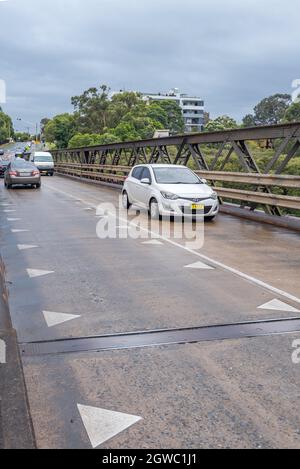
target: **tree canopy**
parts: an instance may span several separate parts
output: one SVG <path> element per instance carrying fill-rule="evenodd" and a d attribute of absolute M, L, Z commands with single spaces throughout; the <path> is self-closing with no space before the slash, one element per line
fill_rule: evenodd
<path fill-rule="evenodd" d="M 295 102 L 291 104 L 291 105 L 286 111 L 284 115 L 283 121 L 286 122 L 300 122 L 300 102 Z"/>
<path fill-rule="evenodd" d="M 254 108 L 254 114 L 249 114 L 243 118 L 243 125 L 246 127 L 262 125 L 269 125 L 278 124 L 283 121 L 285 114 L 290 106 L 292 101 L 291 100 L 291 95 L 287 94 L 279 94 L 279 93 L 264 99 L 257 104 Z"/>
<path fill-rule="evenodd" d="M 166 100 L 161 102 L 145 100 L 140 93 L 126 91 L 111 95 L 109 89 L 105 84 L 98 88 L 90 88 L 79 95 L 71 98 L 71 102 L 74 108 L 74 113 L 56 116 L 51 120 L 43 119 L 42 123 L 44 138 L 51 143 L 55 143 L 57 147 L 76 147 L 133 140 L 152 138 L 155 130 L 168 129 L 172 134 L 184 132 L 184 122 L 181 110 L 178 104 L 171 100 Z"/>
<path fill-rule="evenodd" d="M 209 132 L 227 130 L 228 130 L 240 127 L 239 126 L 236 121 L 232 118 L 228 116 L 224 115 L 224 116 L 217 117 L 217 118 L 208 122 L 205 128 L 206 131 Z"/>
<path fill-rule="evenodd" d="M 11 118 L 6 114 L 3 111 L 1 107 L 0 108 L 0 143 L 4 143 L 8 141 L 9 139 L 10 138 L 14 136 L 14 132 L 13 125 Z"/>

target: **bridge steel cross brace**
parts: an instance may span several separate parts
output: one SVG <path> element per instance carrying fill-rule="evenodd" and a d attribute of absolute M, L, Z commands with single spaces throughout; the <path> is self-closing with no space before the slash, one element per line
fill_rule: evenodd
<path fill-rule="evenodd" d="M 64 174 L 78 174 L 80 164 L 83 165 L 83 178 L 86 172 L 89 178 L 108 180 L 120 184 L 133 165 L 141 163 L 171 163 L 188 165 L 192 160 L 196 170 L 213 183 L 218 180 L 222 185 L 215 186 L 220 196 L 239 201 L 243 206 L 247 205 L 253 210 L 259 206 L 263 206 L 266 212 L 277 216 L 281 214 L 280 208 L 287 208 L 291 210 L 300 210 L 300 197 L 294 195 L 289 195 L 289 190 L 300 191 L 299 175 L 283 174 L 288 164 L 300 152 L 300 122 L 285 124 L 235 129 L 222 131 L 180 135 L 136 141 L 115 143 L 82 148 L 66 149 L 60 149 L 52 152 L 56 165 L 56 170 Z M 248 142 L 262 140 L 275 143 L 275 152 L 266 165 L 262 174 L 248 146 Z M 241 173 L 231 171 L 232 177 L 226 170 L 227 164 L 231 161 L 233 154 L 236 154 L 241 167 Z M 203 147 L 218 148 L 212 158 L 205 155 Z M 247 185 L 246 190 L 234 189 L 234 183 Z M 276 190 L 270 190 L 277 187 L 285 191 L 282 195 Z M 253 191 L 249 190 L 249 185 L 253 187 Z M 223 171 L 224 177 L 220 177 Z M 227 187 L 223 185 L 226 181 Z"/>

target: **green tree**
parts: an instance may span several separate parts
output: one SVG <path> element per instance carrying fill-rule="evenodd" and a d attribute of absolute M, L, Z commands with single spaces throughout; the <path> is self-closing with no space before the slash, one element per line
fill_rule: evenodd
<path fill-rule="evenodd" d="M 161 128 L 170 130 L 170 133 L 175 134 L 184 132 L 184 122 L 181 109 L 177 103 L 171 100 L 165 100 L 161 101 L 152 101 L 148 107 L 147 105 L 147 115 L 157 122 L 161 123 Z"/>
<path fill-rule="evenodd" d="M 68 145 L 68 143 L 75 133 L 75 116 L 70 114 L 66 113 L 65 114 L 57 115 L 51 120 L 47 123 L 44 129 L 44 136 L 47 142 L 55 144 L 58 148 L 66 148 Z"/>
<path fill-rule="evenodd" d="M 256 124 L 254 116 L 251 114 L 246 115 L 243 119 L 243 127 L 254 127 Z"/>
<path fill-rule="evenodd" d="M 43 118 L 40 123 L 41 131 L 42 134 L 44 134 L 44 131 L 46 126 L 51 119 L 47 118 Z"/>
<path fill-rule="evenodd" d="M 13 125 L 11 118 L 6 114 L 3 112 L 1 106 L 0 108 L 0 143 L 4 143 L 8 141 L 10 138 L 14 136 L 14 132 Z"/>
<path fill-rule="evenodd" d="M 254 111 L 254 115 L 246 115 L 243 121 L 245 126 L 244 120 L 247 123 L 251 122 L 251 125 L 271 125 L 278 124 L 282 121 L 287 110 L 291 104 L 291 96 L 288 94 L 279 94 L 279 93 L 264 99 L 255 106 Z"/>
<path fill-rule="evenodd" d="M 300 122 L 300 102 L 294 102 L 286 111 L 283 118 L 283 122 Z"/>
<path fill-rule="evenodd" d="M 29 133 L 25 132 L 16 132 L 14 136 L 16 141 L 23 142 L 30 141 L 31 139 L 31 135 Z"/>
<path fill-rule="evenodd" d="M 205 128 L 205 131 L 208 132 L 218 131 L 234 129 L 239 127 L 236 121 L 232 118 L 228 116 L 225 115 L 209 121 Z"/>
<path fill-rule="evenodd" d="M 118 137 L 115 135 L 111 133 L 105 133 L 100 135 L 98 134 L 86 134 L 76 133 L 70 140 L 68 146 L 70 148 L 77 148 L 105 144 L 114 143 L 118 141 Z"/>
<path fill-rule="evenodd" d="M 81 95 L 72 97 L 71 102 L 74 107 L 75 113 L 76 126 L 79 132 L 98 133 L 103 133 L 104 128 L 108 127 L 108 108 L 110 103 L 108 96 L 109 88 L 105 85 L 101 85 L 99 89 L 95 88 L 90 88 Z"/>

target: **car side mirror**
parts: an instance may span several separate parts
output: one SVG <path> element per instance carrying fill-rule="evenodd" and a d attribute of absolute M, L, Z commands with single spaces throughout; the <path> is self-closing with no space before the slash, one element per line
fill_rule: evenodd
<path fill-rule="evenodd" d="M 141 183 L 146 185 L 150 185 L 151 183 L 149 178 L 143 178 L 142 180 L 141 178 Z"/>
<path fill-rule="evenodd" d="M 201 180 L 203 184 L 207 184 L 207 179 L 203 178 Z"/>

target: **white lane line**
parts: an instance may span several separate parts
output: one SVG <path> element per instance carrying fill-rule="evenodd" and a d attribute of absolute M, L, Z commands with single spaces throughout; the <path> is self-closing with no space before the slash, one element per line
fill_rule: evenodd
<path fill-rule="evenodd" d="M 202 259 L 207 261 L 215 266 L 220 268 L 248 281 L 253 284 L 257 285 L 271 292 L 284 297 L 290 300 L 295 302 L 300 303 L 300 298 L 297 297 L 289 293 L 275 287 L 250 275 L 244 273 L 223 263 L 222 263 L 211 258 L 192 249 L 178 243 L 159 234 L 155 233 L 150 230 L 127 220 L 119 216 L 119 220 L 128 224 L 136 227 L 141 230 L 146 232 L 153 237 L 157 237 L 167 242 L 172 245 L 184 250 Z M 55 192 L 58 192 L 71 197 L 76 199 L 76 197 L 64 191 L 47 186 L 47 187 Z M 91 204 L 86 201 L 82 201 L 87 205 L 92 206 L 97 210 L 97 205 Z"/>
<path fill-rule="evenodd" d="M 11 213 L 16 212 L 16 210 L 4 210 L 4 213 Z"/>
<path fill-rule="evenodd" d="M 36 245 L 18 244 L 17 246 L 19 250 L 26 250 L 36 248 L 38 248 L 38 246 Z"/>
<path fill-rule="evenodd" d="M 163 243 L 157 240 L 150 240 L 152 241 L 147 241 L 141 243 L 144 245 L 148 245 L 163 246 Z M 128 226 L 127 227 L 128 229 Z"/>
<path fill-rule="evenodd" d="M 23 219 L 19 218 L 7 218 L 7 221 L 13 222 L 16 221 L 20 221 Z"/>
<path fill-rule="evenodd" d="M 214 268 L 202 262 L 198 261 L 198 262 L 185 266 L 185 268 L 194 269 L 199 269 L 214 270 Z"/>
<path fill-rule="evenodd" d="M 274 310 L 281 311 L 299 313 L 300 311 L 300 310 L 297 309 L 277 299 L 274 299 L 258 307 L 258 309 L 270 310 Z"/>
<path fill-rule="evenodd" d="M 112 411 L 104 409 L 77 404 L 77 407 L 91 444 L 93 448 L 95 448 L 117 435 L 142 419 L 141 417 L 133 415 Z"/>
<path fill-rule="evenodd" d="M 54 271 L 49 271 L 34 269 L 27 269 L 27 272 L 30 278 L 34 278 L 43 276 L 54 273 Z"/>
<path fill-rule="evenodd" d="M 12 234 L 13 233 L 16 233 L 29 232 L 29 230 L 23 229 L 11 229 Z"/>
<path fill-rule="evenodd" d="M 5 364 L 6 362 L 6 344 L 4 340 L 0 339 L 0 364 Z"/>
<path fill-rule="evenodd" d="M 49 328 L 69 321 L 80 318 L 82 316 L 78 315 L 77 315 L 61 313 L 47 311 L 43 311 L 43 314 L 46 322 Z"/>

